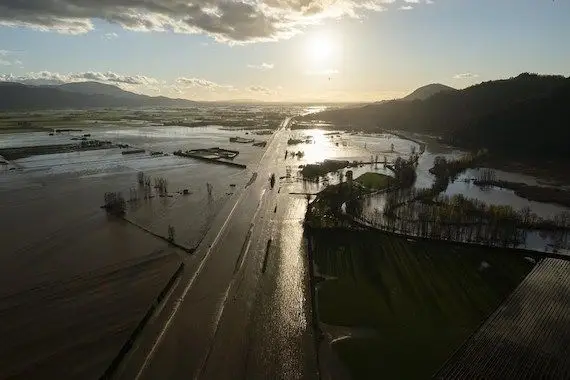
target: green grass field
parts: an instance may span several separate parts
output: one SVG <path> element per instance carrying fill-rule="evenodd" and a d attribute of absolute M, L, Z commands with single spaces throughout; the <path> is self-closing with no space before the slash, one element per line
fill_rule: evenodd
<path fill-rule="evenodd" d="M 372 190 L 378 190 L 386 188 L 390 186 L 393 182 L 394 178 L 389 176 L 377 173 L 371 172 L 367 172 L 355 179 L 355 181 L 368 188 Z"/>
<path fill-rule="evenodd" d="M 530 271 L 532 264 L 524 258 L 508 252 L 480 247 L 475 248 L 435 242 L 413 242 L 396 236 L 374 232 L 331 231 L 314 234 L 314 260 L 321 274 L 334 277 L 319 284 L 317 291 L 317 304 L 319 320 L 334 325 L 371 328 L 375 332 L 369 336 L 339 340 L 333 345 L 355 378 L 377 378 L 402 379 L 429 378 L 461 344 L 500 304 Z"/>

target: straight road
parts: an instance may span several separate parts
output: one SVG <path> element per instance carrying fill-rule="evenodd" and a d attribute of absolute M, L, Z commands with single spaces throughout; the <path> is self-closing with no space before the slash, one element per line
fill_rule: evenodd
<path fill-rule="evenodd" d="M 311 321 L 311 305 L 308 284 L 308 271 L 301 225 L 305 209 L 305 199 L 291 197 L 278 179 L 272 190 L 268 180 L 273 172 L 277 178 L 285 173 L 284 156 L 290 132 L 288 117 L 272 137 L 262 158 L 253 172 L 257 173 L 257 179 L 242 191 L 214 225 L 195 254 L 196 258 L 172 294 L 169 305 L 164 307 L 161 314 L 156 316 L 118 373 L 118 378 L 155 379 L 193 379 L 314 378 L 318 377 Z"/>

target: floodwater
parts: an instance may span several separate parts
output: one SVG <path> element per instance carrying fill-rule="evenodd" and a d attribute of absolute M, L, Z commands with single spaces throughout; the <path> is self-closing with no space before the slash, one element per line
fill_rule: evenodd
<path fill-rule="evenodd" d="M 352 134 L 340 131 L 329 131 L 317 129 L 308 129 L 306 130 L 293 130 L 291 136 L 303 139 L 307 138 L 313 142 L 287 146 L 287 150 L 291 152 L 296 152 L 300 151 L 304 152 L 304 156 L 301 158 L 292 157 L 288 158 L 292 165 L 310 164 L 322 161 L 326 159 L 336 159 L 341 160 L 370 162 L 372 157 L 378 155 L 378 159 L 383 162 L 385 155 L 388 162 L 392 161 L 399 156 L 408 156 L 413 148 L 420 149 L 416 143 L 388 134 L 378 134 L 372 135 L 356 134 Z M 393 143 L 395 150 L 390 149 Z"/>
<path fill-rule="evenodd" d="M 33 156 L 15 160 L 16 170 L 0 172 L 0 309 L 4 328 L 0 328 L 0 341 L 11 342 L 0 347 L 0 378 L 99 378 L 182 261 L 193 259 L 185 252 L 171 247 L 164 241 L 126 222 L 107 215 L 101 208 L 105 192 L 121 192 L 128 201 L 132 189 L 138 191 L 137 174 L 140 170 L 152 178 L 167 178 L 170 197 L 128 202 L 126 218 L 163 237 L 171 224 L 175 229 L 177 243 L 193 248 L 198 244 L 215 216 L 224 204 L 251 176 L 249 171 L 170 155 L 154 157 L 146 154 L 122 155 L 120 148 Z M 64 144 L 73 142 L 72 137 L 90 133 L 90 138 L 128 144 L 138 148 L 169 153 L 175 150 L 217 146 L 241 151 L 235 162 L 247 164 L 258 159 L 265 149 L 243 144 L 230 144 L 229 137 L 246 133 L 224 131 L 215 126 L 202 128 L 123 126 L 84 127 L 82 131 L 50 136 L 45 132 L 0 134 L 0 147 Z M 213 192 L 208 195 L 206 183 L 213 184 Z M 271 136 L 254 136 L 263 141 Z M 190 190 L 188 195 L 181 194 L 184 189 Z"/>
<path fill-rule="evenodd" d="M 236 150 L 240 152 L 234 161 L 238 163 L 246 164 L 259 157 L 263 152 L 263 148 L 255 147 L 251 144 L 230 143 L 229 138 L 234 137 L 252 138 L 258 141 L 267 141 L 270 136 L 266 135 L 256 135 L 244 130 L 226 130 L 219 126 L 195 127 L 191 128 L 171 126 L 140 126 L 142 127 L 110 128 L 100 129 L 92 135 L 94 139 L 109 140 L 128 144 L 138 148 L 160 151 L 171 153 L 179 149 L 184 150 L 218 147 L 225 149 Z"/>
<path fill-rule="evenodd" d="M 382 163 L 385 156 L 387 161 L 391 162 L 400 156 L 408 157 L 413 147 L 417 150 L 419 146 L 414 142 L 388 134 L 365 135 L 361 134 L 352 134 L 341 131 L 328 131 L 318 129 L 292 130 L 292 137 L 307 138 L 313 142 L 287 146 L 288 152 L 295 152 L 300 151 L 304 152 L 304 156 L 300 158 L 289 155 L 285 163 L 291 168 L 292 176 L 299 170 L 299 166 L 321 162 L 327 159 L 367 162 L 356 167 L 341 169 L 344 179 L 347 171 L 352 170 L 354 179 L 367 172 L 374 172 L 389 175 L 394 175 L 391 171 L 383 167 Z M 340 179 L 337 173 L 329 173 L 318 182 L 304 182 L 295 191 L 299 191 L 315 193 L 322 190 L 323 186 L 337 184 Z M 371 158 L 375 160 L 378 155 L 379 164 L 370 164 Z M 392 152 L 392 143 L 395 147 Z"/>
<path fill-rule="evenodd" d="M 455 181 L 450 183 L 444 195 L 450 196 L 461 194 L 468 198 L 474 198 L 491 205 L 507 205 L 513 207 L 516 211 L 527 207 L 540 218 L 551 219 L 563 212 L 570 212 L 570 208 L 565 207 L 555 204 L 531 201 L 515 194 L 512 190 L 496 187 L 482 188 L 473 184 L 472 180 L 478 178 L 485 167 L 476 169 L 469 169 L 459 175 Z M 435 177 L 429 171 L 436 157 L 441 155 L 449 160 L 461 157 L 465 152 L 447 147 L 439 146 L 432 152 L 429 147 L 420 157 L 416 171 L 417 179 L 414 186 L 418 188 L 428 188 L 433 184 Z M 520 246 L 527 249 L 539 251 L 552 251 L 554 246 L 560 252 L 570 252 L 567 243 L 563 242 L 557 234 L 546 234 L 535 231 L 528 231 L 524 243 Z M 367 198 L 363 202 L 363 216 L 370 221 L 378 217 L 378 211 L 381 215 L 386 203 L 386 194 L 377 194 Z M 545 182 L 538 178 L 528 175 L 497 170 L 493 170 L 498 180 L 517 182 L 535 186 L 545 186 Z M 368 170 L 385 174 L 378 170 Z M 367 169 L 365 165 L 362 169 Z"/>
<path fill-rule="evenodd" d="M 530 207 L 531 211 L 541 218 L 550 219 L 563 212 L 570 212 L 569 208 L 554 204 L 531 201 L 516 195 L 513 190 L 495 187 L 482 188 L 473 184 L 471 180 L 478 178 L 483 169 L 468 169 L 464 173 L 460 174 L 454 182 L 449 184 L 445 194 L 449 196 L 461 194 L 469 198 L 475 198 L 488 204 L 499 205 L 507 205 L 511 206 L 516 210 L 520 210 L 526 207 Z M 539 182 L 538 178 L 520 174 L 500 171 L 497 174 L 497 180 L 503 180 L 522 183 L 537 186 Z"/>
<path fill-rule="evenodd" d="M 69 132 L 55 134 L 51 136 L 46 132 L 25 132 L 21 133 L 5 134 L 0 135 L 0 149 L 8 148 L 53 145 L 63 145 L 76 142 L 71 140 L 71 137 L 75 137 L 82 136 L 82 132 L 74 132 L 75 135 L 71 136 Z"/>
<path fill-rule="evenodd" d="M 453 160 L 458 158 L 462 156 L 464 152 L 457 150 L 452 150 L 441 152 L 442 151 L 435 152 L 431 152 L 428 147 L 425 152 L 420 156 L 418 162 L 418 166 L 416 170 L 416 175 L 417 177 L 414 186 L 419 189 L 422 188 L 430 188 L 435 180 L 435 176 L 428 171 L 434 166 L 434 161 L 437 156 L 442 156 L 449 160 Z"/>

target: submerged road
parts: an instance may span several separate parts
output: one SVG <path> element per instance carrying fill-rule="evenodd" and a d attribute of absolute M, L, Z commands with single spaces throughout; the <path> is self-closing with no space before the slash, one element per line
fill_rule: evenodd
<path fill-rule="evenodd" d="M 160 307 L 116 374 L 116 378 L 141 379 L 231 379 L 282 378 L 293 379 L 318 378 L 314 340 L 311 324 L 311 303 L 308 282 L 309 276 L 301 223 L 304 216 L 306 202 L 303 198 L 290 196 L 278 179 L 285 172 L 284 154 L 289 136 L 289 117 L 281 125 L 271 139 L 263 156 L 248 174 L 256 179 L 232 199 L 215 221 L 165 304 Z M 268 179 L 273 172 L 278 178 L 272 190 Z"/>

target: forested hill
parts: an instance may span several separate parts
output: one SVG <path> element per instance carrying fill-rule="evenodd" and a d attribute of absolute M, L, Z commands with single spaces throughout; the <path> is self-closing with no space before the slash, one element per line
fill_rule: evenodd
<path fill-rule="evenodd" d="M 560 76 L 544 76 L 526 73 L 510 79 L 485 82 L 459 91 L 441 92 L 423 100 L 406 101 L 402 100 L 371 104 L 360 108 L 332 110 L 310 115 L 304 118 L 333 122 L 344 128 L 367 130 L 386 129 L 397 129 L 439 135 L 449 142 L 462 146 L 477 148 L 487 148 L 512 154 L 525 154 L 529 148 L 536 154 L 552 156 L 570 156 L 568 146 L 570 126 L 570 79 Z"/>
<path fill-rule="evenodd" d="M 570 158 L 570 79 L 566 79 L 564 84 L 556 89 L 550 94 L 516 103 L 506 108 L 495 110 L 488 114 L 475 120 L 464 128 L 458 129 L 451 134 L 449 141 L 461 146 L 476 148 L 483 146 L 495 151 L 499 151 L 509 154 L 525 154 L 531 157 L 540 156 L 553 158 L 560 157 Z"/>
<path fill-rule="evenodd" d="M 404 100 L 411 101 L 416 100 L 424 100 L 437 94 L 442 92 L 457 91 L 453 88 L 442 84 L 431 84 L 424 86 L 417 89 L 410 94 L 401 99 Z"/>

